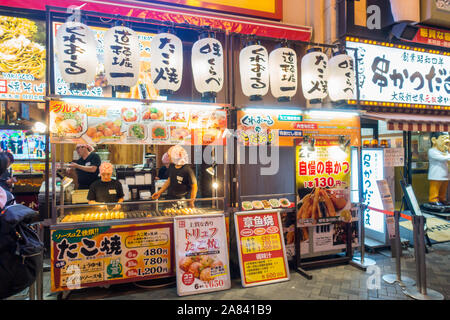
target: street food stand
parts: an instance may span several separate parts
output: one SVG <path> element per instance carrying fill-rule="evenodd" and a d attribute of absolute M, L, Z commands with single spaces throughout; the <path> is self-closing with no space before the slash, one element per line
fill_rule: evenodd
<path fill-rule="evenodd" d="M 239 211 L 251 212 L 253 210 L 280 210 L 287 254 L 292 265 L 309 265 L 304 261 L 316 259 L 314 263 L 324 264 L 322 257 L 346 251 L 346 236 L 342 235 L 344 228 L 334 228 L 335 224 L 344 224 L 351 221 L 352 227 L 352 247 L 358 246 L 359 231 L 358 194 L 353 204 L 350 198 L 352 189 L 357 189 L 358 158 L 350 155 L 352 149 L 357 154 L 360 141 L 359 116 L 357 112 L 313 110 L 281 110 L 257 108 L 246 108 L 238 112 L 238 145 L 238 157 L 245 157 L 247 161 L 253 156 L 255 160 L 251 165 L 241 165 L 244 161 L 237 161 Z M 333 219 L 304 219 L 297 216 L 306 195 L 315 188 L 304 184 L 317 182 L 317 186 L 329 189 L 335 188 L 339 180 L 340 197 L 345 195 L 346 203 L 339 208 Z M 272 157 L 256 160 L 258 155 L 257 146 L 264 146 L 268 142 L 272 145 L 270 149 Z M 332 171 L 338 170 L 336 177 L 328 177 L 325 163 L 332 161 Z M 324 166 L 322 175 L 317 173 L 320 161 Z M 351 175 L 356 175 L 356 182 L 351 182 Z M 266 170 L 267 176 L 261 175 L 261 170 Z M 269 172 L 269 167 L 273 167 L 274 174 Z M 277 151 L 279 156 L 274 156 Z M 327 176 L 325 180 L 321 176 Z"/>
<path fill-rule="evenodd" d="M 49 127 L 52 153 L 51 160 L 52 177 L 49 181 L 51 196 L 50 246 L 51 250 L 51 291 L 56 292 L 69 291 L 82 288 L 153 279 L 175 277 L 174 217 L 181 216 L 220 214 L 226 216 L 227 172 L 222 159 L 213 153 L 215 161 L 212 170 L 206 171 L 212 164 L 204 161 L 215 145 L 222 147 L 226 144 L 224 132 L 227 127 L 228 105 L 224 103 L 213 103 L 172 101 L 165 96 L 160 95 L 149 79 L 149 50 L 154 33 L 143 32 L 139 34 L 141 53 L 140 59 L 141 69 L 137 86 L 129 88 L 129 93 L 120 93 L 100 80 L 84 90 L 66 83 L 58 70 L 58 62 L 55 55 L 57 29 L 65 19 L 65 14 L 49 11 L 49 38 L 50 48 L 47 59 L 54 62 L 48 72 L 50 87 L 46 103 L 49 116 Z M 121 182 L 125 195 L 124 203 L 87 204 L 85 193 L 73 189 L 73 182 L 64 173 L 72 159 L 70 153 L 75 144 L 87 144 L 95 146 L 106 146 L 110 151 L 109 158 L 101 159 L 112 163 L 115 168 L 115 179 Z M 193 207 L 187 206 L 188 200 L 164 200 L 164 194 L 159 200 L 150 200 L 157 187 L 155 161 L 147 162 L 146 147 L 152 146 L 159 160 L 170 145 L 182 145 L 187 151 L 198 181 L 199 191 Z M 192 81 L 185 80 L 180 94 L 193 95 Z M 124 168 L 113 160 L 127 157 L 131 158 Z M 95 36 L 103 41 L 104 27 L 97 27 Z M 217 95 L 217 101 L 225 101 L 225 92 Z M 211 176 L 204 174 L 201 180 L 197 174 L 211 171 Z M 188 29 L 187 33 L 193 33 L 198 36 L 197 30 Z M 141 30 L 146 28 L 134 21 Z M 97 54 L 106 50 L 97 48 Z M 127 150 L 133 153 L 129 155 L 124 154 Z M 110 19 L 120 19 L 110 15 Z M 115 24 L 109 20 L 108 26 Z"/>
<path fill-rule="evenodd" d="M 103 205 L 92 205 L 84 203 L 73 204 L 64 185 L 64 180 L 56 187 L 56 178 L 53 183 L 52 205 L 51 247 L 52 291 L 71 290 L 70 280 L 74 270 L 79 270 L 81 282 L 77 286 L 85 287 L 174 276 L 173 216 L 224 213 L 225 208 L 224 197 L 197 198 L 193 209 L 183 205 L 187 201 L 173 200 L 147 200 L 141 191 L 138 200 L 123 201 L 119 209 L 112 209 L 117 204 Z M 59 136 L 55 130 L 51 137 L 53 154 L 52 159 L 52 176 L 56 177 L 56 169 L 65 166 L 62 156 L 56 163 L 56 145 L 83 141 L 83 137 L 67 137 L 67 133 Z M 159 144 L 170 143 L 168 131 L 162 135 L 165 137 L 155 136 L 155 131 L 170 130 L 170 126 L 165 126 L 158 122 L 148 132 L 155 139 L 164 138 L 164 141 L 145 140 L 141 143 L 155 142 Z M 64 102 L 52 100 L 50 104 L 51 116 L 51 131 L 54 127 L 54 114 L 60 114 L 61 107 L 68 111 L 74 106 Z M 191 129 L 193 140 L 199 139 L 197 143 L 204 143 L 203 138 L 212 139 L 202 134 L 205 128 Z M 226 112 L 223 108 L 206 111 L 206 105 L 201 112 L 208 115 L 208 120 L 216 113 L 226 117 Z M 92 120 L 88 116 L 79 133 L 85 135 Z M 171 104 L 171 107 L 185 112 L 189 105 L 181 104 Z M 152 177 L 148 186 L 148 194 L 154 192 L 154 180 Z M 217 129 L 218 141 L 223 131 L 226 121 Z M 160 110 L 165 103 L 152 103 Z M 121 129 L 120 134 L 127 135 L 132 131 Z M 128 135 L 122 143 L 127 144 L 127 139 L 137 139 Z M 114 114 L 106 103 L 101 106 Z M 56 192 L 59 188 L 60 194 L 57 200 Z M 104 118 L 113 122 L 118 119 Z M 125 184 L 123 189 L 133 187 Z M 148 105 L 143 103 L 144 109 L 148 109 Z"/>

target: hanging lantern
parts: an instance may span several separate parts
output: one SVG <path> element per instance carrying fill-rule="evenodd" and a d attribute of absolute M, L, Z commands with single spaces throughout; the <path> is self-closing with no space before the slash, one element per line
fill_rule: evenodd
<path fill-rule="evenodd" d="M 208 37 L 199 40 L 195 42 L 192 48 L 192 56 L 191 60 L 194 82 L 196 88 L 202 95 L 203 100 L 211 102 L 215 99 L 217 93 L 222 89 L 224 81 L 224 64 L 223 49 L 221 43 L 217 39 Z"/>
<path fill-rule="evenodd" d="M 172 94 L 180 88 L 182 80 L 183 64 L 183 51 L 182 42 L 176 35 L 169 33 L 159 33 L 153 37 L 150 45 L 151 59 L 151 77 L 155 89 L 159 91 L 159 95 L 166 96 Z"/>
<path fill-rule="evenodd" d="M 272 51 L 269 56 L 270 78 L 270 86 L 272 95 L 280 102 L 290 101 L 291 97 L 295 95 L 297 91 L 297 58 L 296 53 L 293 49 L 286 47 L 281 47 Z"/>
<path fill-rule="evenodd" d="M 269 63 L 268 53 L 265 47 L 257 44 L 251 44 L 241 50 L 239 59 L 241 83 L 243 94 L 249 97 L 251 101 L 262 100 L 262 96 L 266 95 L 269 89 Z"/>
<path fill-rule="evenodd" d="M 106 77 L 109 85 L 113 86 L 116 92 L 129 92 L 131 87 L 135 86 L 138 80 L 139 74 L 140 61 L 139 42 L 137 34 L 130 28 L 123 26 L 115 26 L 107 31 L 104 38 L 105 46 L 104 64 Z"/>
<path fill-rule="evenodd" d="M 338 101 L 352 99 L 354 98 L 355 80 L 355 73 L 353 67 L 354 65 L 353 58 L 345 53 L 336 52 L 333 57 L 329 61 L 329 78 L 328 82 L 330 99 L 333 101 Z"/>
<path fill-rule="evenodd" d="M 303 93 L 306 99 L 313 103 L 318 103 L 328 95 L 328 78 L 329 74 L 328 67 L 328 57 L 324 54 L 320 48 L 313 48 L 308 50 L 307 54 L 302 59 L 301 65 L 302 87 Z"/>
<path fill-rule="evenodd" d="M 93 82 L 96 74 L 97 62 L 96 50 L 97 44 L 93 31 L 86 25 L 79 22 L 71 21 L 63 24 L 58 28 L 56 39 L 57 60 L 63 80 L 70 85 L 70 90 L 86 90 L 87 84 Z"/>

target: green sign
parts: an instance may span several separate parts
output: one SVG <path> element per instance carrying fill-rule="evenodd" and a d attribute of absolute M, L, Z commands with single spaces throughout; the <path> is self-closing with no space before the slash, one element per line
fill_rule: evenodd
<path fill-rule="evenodd" d="M 52 240 L 57 243 L 61 242 L 64 238 L 70 243 L 76 243 L 80 242 L 82 238 L 91 238 L 96 236 L 109 230 L 111 226 L 105 226 L 103 227 L 95 227 L 81 228 L 65 230 L 56 230 L 52 235 Z"/>
<path fill-rule="evenodd" d="M 279 115 L 278 118 L 279 121 L 297 121 L 301 122 L 303 119 L 304 118 L 300 115 Z"/>

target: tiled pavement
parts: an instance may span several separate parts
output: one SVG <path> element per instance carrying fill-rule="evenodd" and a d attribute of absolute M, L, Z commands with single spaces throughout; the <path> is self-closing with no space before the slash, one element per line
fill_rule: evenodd
<path fill-rule="evenodd" d="M 312 280 L 307 280 L 299 274 L 291 270 L 291 280 L 285 282 L 249 288 L 243 288 L 239 279 L 233 279 L 231 290 L 181 297 L 177 295 L 174 282 L 170 286 L 149 289 L 139 287 L 132 283 L 112 286 L 108 288 L 93 288 L 74 291 L 66 298 L 70 300 L 90 300 L 99 299 L 114 300 L 118 299 L 129 300 L 158 300 L 162 299 L 181 300 L 269 300 L 413 300 L 404 294 L 398 284 L 391 285 L 381 280 L 379 289 L 368 290 L 367 282 L 372 279 L 374 273 L 365 272 L 353 266 L 347 264 L 311 270 L 307 271 L 313 276 Z M 450 243 L 434 244 L 427 256 L 427 287 L 440 292 L 447 301 L 450 297 Z M 395 274 L 395 259 L 390 257 L 390 250 L 385 253 L 367 253 L 367 257 L 376 261 L 376 265 L 380 268 L 380 275 Z M 409 247 L 402 258 L 402 275 L 415 279 L 415 260 L 413 256 L 413 249 Z M 49 272 L 44 274 L 44 300 L 56 300 L 58 295 L 50 294 Z M 20 299 L 20 297 L 14 297 L 10 299 Z"/>

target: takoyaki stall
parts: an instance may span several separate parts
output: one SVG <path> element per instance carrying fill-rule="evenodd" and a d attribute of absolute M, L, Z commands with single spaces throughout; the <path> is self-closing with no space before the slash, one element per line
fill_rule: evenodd
<path fill-rule="evenodd" d="M 177 218 L 206 217 L 208 225 L 220 225 L 214 235 L 227 233 L 226 213 L 228 172 L 224 164 L 228 110 L 227 76 L 225 70 L 227 55 L 221 44 L 226 42 L 225 31 L 215 31 L 185 24 L 178 26 L 152 20 L 79 10 L 70 17 L 65 8 L 48 7 L 49 40 L 47 78 L 49 86 L 46 98 L 50 132 L 52 172 L 49 184 L 51 188 L 51 218 L 50 235 L 51 257 L 51 291 L 60 292 L 82 288 L 176 276 L 175 257 L 179 256 L 174 241 L 177 229 L 174 222 Z M 217 279 L 228 273 L 226 241 L 213 239 L 208 244 L 214 247 L 214 254 L 201 265 Z M 192 261 L 199 263 L 206 248 L 189 247 Z M 191 287 L 202 281 L 201 285 L 213 276 L 192 272 Z M 214 259 L 217 265 L 210 269 Z"/>
<path fill-rule="evenodd" d="M 224 167 L 203 162 L 205 155 L 213 145 L 223 146 L 226 141 L 223 137 L 226 126 L 227 111 L 224 106 L 213 104 L 190 104 L 159 102 L 132 102 L 122 103 L 90 99 L 75 101 L 50 101 L 51 140 L 53 177 L 61 176 L 61 180 L 53 182 L 53 195 L 51 237 L 52 291 L 70 290 L 94 286 L 175 276 L 174 217 L 214 214 L 225 215 L 227 221 L 224 192 Z M 82 182 L 77 181 L 77 174 L 71 174 L 75 162 L 66 156 L 68 149 L 80 154 L 90 146 L 94 146 L 87 157 L 110 150 L 108 155 L 102 155 L 98 178 L 91 184 L 89 189 L 80 189 Z M 183 167 L 172 175 L 178 156 L 171 151 L 173 146 L 183 149 L 185 160 Z M 133 154 L 134 163 L 124 164 L 114 152 L 131 152 L 140 152 L 140 156 Z M 176 194 L 180 189 L 178 179 L 187 178 L 191 188 L 182 194 Z M 160 118 L 152 120 L 147 118 L 147 113 L 159 114 Z M 197 184 L 196 195 L 192 195 L 192 184 Z M 167 154 L 171 155 L 171 163 L 167 164 Z M 72 282 L 74 275 L 79 275 L 77 282 Z M 172 176 L 172 182 L 166 189 L 165 186 Z M 56 198 L 56 190 L 63 196 Z M 168 175 L 159 174 L 168 169 Z M 188 168 L 192 176 L 185 172 Z"/>

